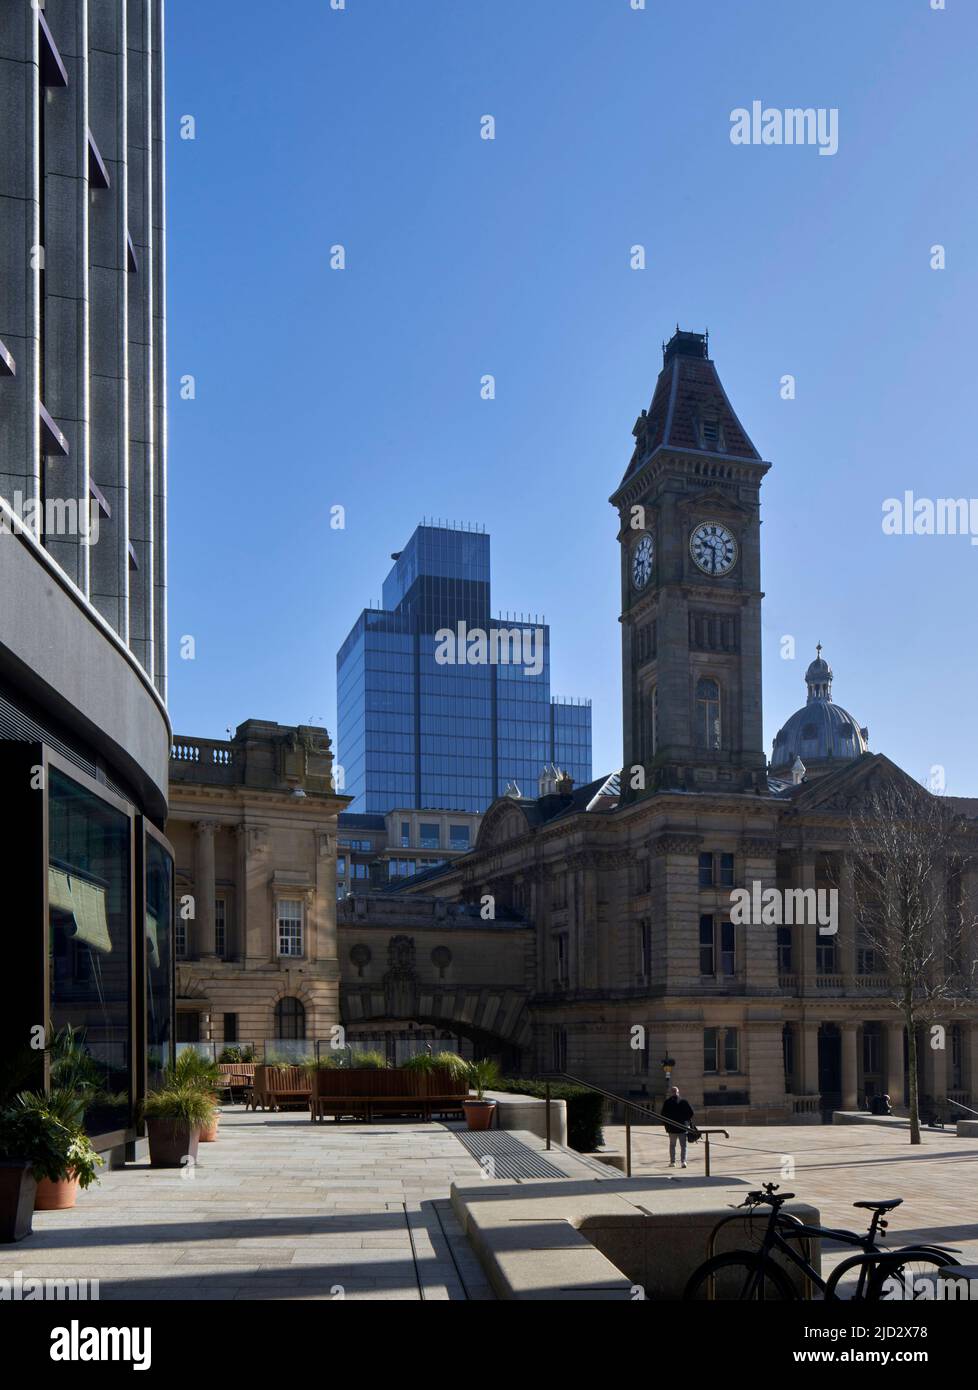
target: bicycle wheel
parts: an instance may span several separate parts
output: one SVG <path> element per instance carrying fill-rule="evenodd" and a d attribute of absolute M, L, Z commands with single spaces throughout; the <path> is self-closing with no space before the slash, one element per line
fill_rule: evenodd
<path fill-rule="evenodd" d="M 749 1251 L 732 1251 L 715 1257 L 698 1268 L 689 1279 L 683 1297 L 685 1302 L 711 1299 L 718 1301 L 795 1301 L 798 1296 L 787 1274 L 772 1260 Z"/>
<path fill-rule="evenodd" d="M 895 1251 L 880 1259 L 868 1282 L 867 1301 L 877 1301 L 931 1299 L 935 1296 L 932 1286 L 933 1277 L 945 1269 L 949 1271 L 960 1263 L 953 1257 L 918 1249 L 909 1248 L 901 1251 Z M 917 1286 L 915 1282 L 919 1276 L 928 1276 L 926 1290 Z"/>
<path fill-rule="evenodd" d="M 867 1252 L 846 1258 L 839 1263 L 828 1277 L 825 1290 L 825 1300 L 866 1301 L 871 1280 L 880 1256 Z"/>

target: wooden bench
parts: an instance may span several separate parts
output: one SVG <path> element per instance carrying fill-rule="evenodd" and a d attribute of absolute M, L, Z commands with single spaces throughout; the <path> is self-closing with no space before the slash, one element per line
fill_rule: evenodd
<path fill-rule="evenodd" d="M 259 1107 L 263 1109 L 280 1110 L 286 1105 L 306 1106 L 309 1102 L 311 1087 L 309 1076 L 302 1067 L 278 1067 L 260 1064 L 255 1067 L 253 1088 L 248 1103 L 256 1112 Z"/>
<path fill-rule="evenodd" d="M 236 1063 L 218 1063 L 221 1076 L 221 1088 L 228 1090 L 233 1100 L 236 1093 L 244 1097 L 247 1103 L 248 1094 L 252 1090 L 255 1070 L 255 1063 L 238 1062 Z"/>
<path fill-rule="evenodd" d="M 376 1115 L 410 1115 L 430 1120 L 434 1114 L 461 1114 L 463 1102 L 468 1093 L 468 1081 L 455 1079 L 446 1071 L 421 1072 L 412 1070 L 343 1068 L 319 1070 L 311 1074 L 311 1089 L 309 1103 L 311 1121 L 321 1120 L 331 1114 L 336 1122 L 344 1115 L 369 1121 Z"/>

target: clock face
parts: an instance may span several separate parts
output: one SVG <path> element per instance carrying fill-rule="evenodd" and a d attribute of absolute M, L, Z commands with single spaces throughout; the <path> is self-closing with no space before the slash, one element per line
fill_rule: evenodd
<path fill-rule="evenodd" d="M 641 589 L 645 587 L 651 577 L 654 558 L 654 545 L 650 535 L 645 534 L 636 545 L 632 554 L 631 571 L 632 581 L 636 589 Z"/>
<path fill-rule="evenodd" d="M 737 541 L 729 529 L 719 522 L 707 521 L 696 526 L 690 535 L 690 553 L 696 565 L 705 573 L 712 576 L 728 575 L 736 563 L 738 555 Z"/>

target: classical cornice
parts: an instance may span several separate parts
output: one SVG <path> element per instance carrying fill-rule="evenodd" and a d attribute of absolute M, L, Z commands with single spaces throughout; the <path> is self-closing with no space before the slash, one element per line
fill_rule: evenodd
<path fill-rule="evenodd" d="M 704 842 L 704 837 L 700 834 L 666 831 L 653 841 L 650 847 L 652 853 L 658 856 L 667 855 L 697 855 L 700 851 Z"/>

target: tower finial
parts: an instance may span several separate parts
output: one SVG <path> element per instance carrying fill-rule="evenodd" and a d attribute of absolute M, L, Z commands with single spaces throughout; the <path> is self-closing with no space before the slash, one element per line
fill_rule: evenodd
<path fill-rule="evenodd" d="M 817 657 L 820 658 L 822 650 L 822 644 L 819 642 L 816 647 Z"/>

